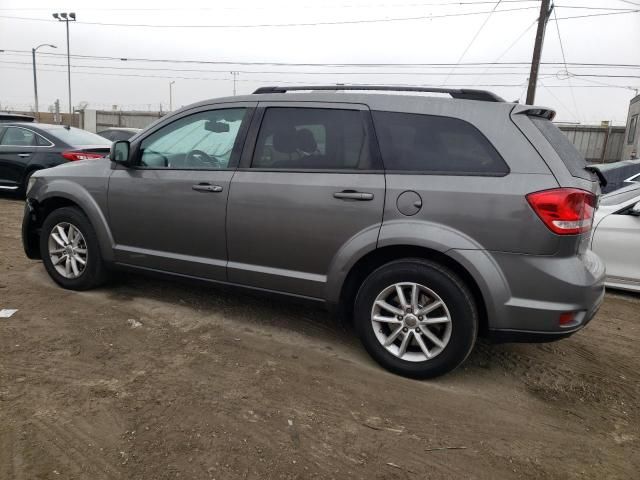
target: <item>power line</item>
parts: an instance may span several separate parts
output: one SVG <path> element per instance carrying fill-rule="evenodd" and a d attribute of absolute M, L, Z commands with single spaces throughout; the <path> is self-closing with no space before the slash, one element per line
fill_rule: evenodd
<path fill-rule="evenodd" d="M 562 58 L 565 66 L 565 70 L 568 74 L 568 71 L 565 53 L 561 35 L 559 25 L 559 24 L 556 20 L 555 24 L 559 42 Z M 572 100 L 577 115 L 577 120 L 580 121 L 580 111 L 577 105 L 574 92 L 570 78 L 567 78 L 570 88 L 570 92 Z M 554 19 L 558 20 L 557 19 L 556 13 L 554 8 L 553 13 Z"/>
<path fill-rule="evenodd" d="M 101 26 L 126 27 L 147 28 L 258 28 L 316 26 L 335 25 L 347 25 L 398 22 L 422 20 L 430 20 L 444 18 L 461 17 L 477 15 L 482 15 L 491 12 L 487 11 L 479 12 L 465 12 L 435 15 L 425 15 L 406 17 L 367 19 L 346 20 L 319 22 L 301 22 L 277 24 L 245 24 L 225 25 L 221 24 L 217 25 L 189 25 L 159 24 L 129 24 L 102 22 L 97 22 L 77 21 L 78 24 Z M 0 15 L 1 18 L 25 21 L 50 22 L 49 20 L 29 17 L 20 17 L 4 15 Z M 536 7 L 519 7 L 505 10 L 500 10 L 499 13 L 505 13 L 532 9 Z"/>
<path fill-rule="evenodd" d="M 171 79 L 190 80 L 213 81 L 231 81 L 231 77 L 222 78 L 210 77 L 189 77 L 170 75 L 149 75 L 143 74 L 121 73 L 89 72 L 79 71 L 75 70 L 73 74 L 104 76 L 127 77 L 150 78 Z M 307 84 L 316 86 L 318 82 L 292 81 L 268 79 L 238 79 L 237 82 L 266 83 Z M 486 83 L 478 86 L 513 87 L 520 87 L 523 83 L 509 84 L 504 84 Z M 412 86 L 424 86 L 435 87 L 438 85 L 424 84 L 420 84 L 398 83 L 394 82 L 393 85 Z M 613 88 L 623 88 L 628 89 L 633 87 L 618 85 L 603 84 L 598 86 Z M 48 68 L 44 68 L 40 71 L 57 72 L 65 73 L 66 70 Z M 31 71 L 31 68 L 15 67 L 3 67 L 6 69 L 27 71 Z M 558 78 L 556 74 L 546 74 L 542 77 L 554 77 Z M 468 87 L 468 84 L 460 84 L 454 86 L 464 87 Z M 365 85 L 367 84 L 349 83 L 344 83 L 351 85 Z M 582 85 L 575 85 L 575 87 L 590 87 Z M 563 87 L 561 86 L 547 86 L 550 87 Z M 579 77 L 579 75 L 573 75 L 572 76 Z M 584 81 L 589 81 L 585 77 Z"/>
<path fill-rule="evenodd" d="M 571 16 L 567 17 L 563 17 L 552 19 L 557 22 L 557 21 L 574 19 L 578 19 L 591 17 L 595 17 L 615 15 L 635 13 L 639 13 L 640 9 L 635 9 L 637 10 L 620 11 L 605 13 L 590 14 Z"/>
<path fill-rule="evenodd" d="M 238 28 L 266 28 L 341 25 L 367 24 L 397 22 L 440 19 L 444 18 L 461 17 L 486 14 L 490 11 L 482 11 L 480 12 L 466 12 L 436 15 L 426 15 L 406 17 L 367 19 L 346 20 L 319 22 L 301 22 L 278 24 L 245 24 L 225 25 L 221 24 L 217 25 L 186 25 L 164 24 L 128 24 L 104 22 L 98 22 L 78 21 L 77 24 L 100 26 L 125 27 L 146 28 L 169 28 L 173 29 L 188 28 L 202 28 L 215 29 Z M 598 13 L 557 18 L 556 21 L 591 17 L 636 13 L 640 12 L 640 8 L 635 10 L 617 11 L 605 13 Z M 0 15 L 0 18 L 22 21 L 49 22 L 51 20 L 31 17 L 23 17 L 4 15 Z M 533 9 L 537 7 L 520 7 L 504 10 L 499 10 L 498 13 L 506 13 Z"/>
<path fill-rule="evenodd" d="M 242 74 L 275 74 L 298 75 L 396 75 L 411 76 L 415 75 L 438 76 L 443 76 L 446 72 L 424 72 L 406 71 L 402 72 L 392 71 L 381 72 L 359 71 L 343 71 L 339 72 L 329 71 L 310 71 L 258 70 L 233 70 Z M 72 64 L 72 68 L 82 68 L 112 70 L 122 70 L 176 72 L 217 73 L 228 73 L 228 70 L 197 69 L 167 68 L 131 67 L 77 64 Z M 520 76 L 528 73 L 524 70 L 519 72 L 510 71 L 478 72 L 469 71 L 465 72 L 456 72 L 449 74 L 453 76 L 477 76 L 481 75 L 496 76 L 503 75 L 507 76 L 516 75 Z M 0 59 L 0 64 L 21 65 L 31 65 L 31 62 L 6 61 Z M 65 67 L 67 64 L 53 63 L 43 63 L 41 62 L 37 65 L 44 66 Z M 511 67 L 522 69 L 527 67 Z"/>
<path fill-rule="evenodd" d="M 263 66 L 317 67 L 333 67 L 337 68 L 348 67 L 364 67 L 379 68 L 402 67 L 410 68 L 425 67 L 448 67 L 456 65 L 455 63 L 437 62 L 429 63 L 322 63 L 267 62 L 247 61 L 219 61 L 172 59 L 135 57 L 90 55 L 82 54 L 72 54 L 70 58 L 97 60 L 127 61 L 136 62 L 170 63 L 181 64 L 224 65 Z M 640 64 L 601 63 L 579 62 L 566 62 L 570 66 L 617 68 L 640 68 Z M 501 66 L 530 66 L 530 61 L 520 62 L 484 62 L 462 62 L 458 65 L 467 67 L 492 65 Z M 66 58 L 66 54 L 47 52 L 39 52 L 39 56 L 62 56 Z M 5 49 L 4 52 L 15 53 L 27 53 L 31 55 L 30 50 Z M 541 65 L 564 65 L 564 62 L 541 62 Z"/>
<path fill-rule="evenodd" d="M 499 61 L 518 43 L 529 31 L 532 27 L 536 25 L 538 19 L 536 19 L 500 54 L 494 61 L 494 63 Z M 482 75 L 490 69 L 490 65 L 487 65 L 485 69 L 483 70 Z M 474 84 L 478 80 L 474 80 Z"/>
<path fill-rule="evenodd" d="M 449 73 L 445 79 L 442 83 L 442 85 L 445 85 L 452 73 L 458 65 L 462 60 L 481 32 L 490 19 L 492 15 L 500 4 L 502 0 L 498 0 L 495 4 L 493 8 L 489 13 L 471 40 L 458 59 L 455 66 L 451 69 Z"/>

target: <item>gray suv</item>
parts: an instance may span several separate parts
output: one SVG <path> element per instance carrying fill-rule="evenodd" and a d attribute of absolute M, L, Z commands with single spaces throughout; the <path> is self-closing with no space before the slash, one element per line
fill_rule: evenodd
<path fill-rule="evenodd" d="M 30 182 L 23 227 L 23 243 L 29 258 L 41 258 L 52 279 L 66 289 L 85 290 L 102 284 L 111 268 L 125 267 L 280 293 L 321 302 L 351 319 L 368 353 L 389 371 L 424 379 L 446 373 L 465 361 L 479 334 L 503 341 L 545 341 L 563 338 L 579 330 L 593 317 L 603 298 L 604 266 L 587 246 L 600 186 L 578 153 L 551 121 L 555 112 L 544 108 L 508 103 L 488 91 L 342 86 L 338 87 L 262 88 L 251 95 L 198 102 L 163 118 L 131 140 L 114 143 L 109 158 L 73 162 L 35 173 Z"/>

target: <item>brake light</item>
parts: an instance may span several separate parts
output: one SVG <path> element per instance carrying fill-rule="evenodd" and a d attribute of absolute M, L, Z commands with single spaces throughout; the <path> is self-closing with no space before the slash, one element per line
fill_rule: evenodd
<path fill-rule="evenodd" d="M 593 193 L 579 189 L 571 188 L 560 188 L 531 193 L 526 196 L 528 202 L 536 213 L 548 228 L 556 234 L 565 235 L 573 235 L 586 232 L 591 229 L 596 202 L 596 197 Z"/>
<path fill-rule="evenodd" d="M 61 154 L 64 158 L 70 161 L 74 161 L 101 158 L 105 155 L 97 153 L 82 152 L 70 151 L 66 151 Z"/>

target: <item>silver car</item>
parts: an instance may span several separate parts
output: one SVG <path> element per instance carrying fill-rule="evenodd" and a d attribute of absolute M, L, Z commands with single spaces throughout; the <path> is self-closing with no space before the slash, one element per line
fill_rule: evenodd
<path fill-rule="evenodd" d="M 606 267 L 606 286 L 613 288 L 640 292 L 640 185 L 632 185 L 603 196 L 596 213 L 592 238 L 592 249 L 604 260 Z"/>
<path fill-rule="evenodd" d="M 469 90 L 331 86 L 295 88 L 262 88 L 252 95 L 203 101 L 169 114 L 131 140 L 113 143 L 110 158 L 80 162 L 35 173 L 30 186 L 23 229 L 24 248 L 29 258 L 41 258 L 50 276 L 63 288 L 82 290 L 102 285 L 110 269 L 125 267 L 279 293 L 319 302 L 353 322 L 366 350 L 383 366 L 402 375 L 423 378 L 446 373 L 465 361 L 479 334 L 503 341 L 551 341 L 571 335 L 586 325 L 596 312 L 604 296 L 604 266 L 589 248 L 590 232 L 600 187 L 581 155 L 551 122 L 555 112 L 545 108 L 508 103 L 488 91 Z M 447 94 L 450 98 L 427 96 L 421 92 Z M 385 90 L 405 91 L 403 96 Z"/>

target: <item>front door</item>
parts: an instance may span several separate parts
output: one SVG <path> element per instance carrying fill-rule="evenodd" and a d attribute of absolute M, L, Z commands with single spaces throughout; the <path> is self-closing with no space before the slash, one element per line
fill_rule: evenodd
<path fill-rule="evenodd" d="M 230 182 L 237 164 L 247 124 L 250 120 L 252 104 L 236 103 L 217 107 L 209 106 L 189 111 L 158 126 L 132 144 L 133 166 L 127 168 L 119 166 L 110 177 L 108 199 L 110 223 L 115 242 L 115 254 L 117 263 L 215 280 L 226 280 L 226 208 Z"/>
<path fill-rule="evenodd" d="M 640 246 L 638 240 L 640 236 L 640 217 L 630 214 L 628 209 L 621 212 L 609 215 L 598 224 L 593 235 L 593 243 L 592 247 L 602 259 L 606 266 L 606 273 L 609 281 L 615 283 L 640 284 L 638 276 L 640 269 Z"/>
<path fill-rule="evenodd" d="M 385 182 L 373 138 L 369 111 L 365 106 L 335 103 L 323 104 L 261 104 L 251 129 L 250 138 L 255 138 L 255 148 L 242 156 L 241 167 L 232 180 L 228 209 L 228 248 L 229 254 L 228 275 L 231 282 L 318 298 L 324 298 L 327 275 L 331 263 L 342 247 L 360 235 L 375 244 L 382 219 Z"/>

